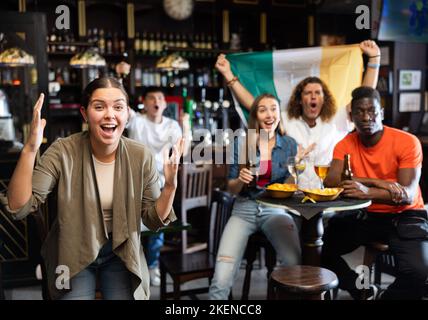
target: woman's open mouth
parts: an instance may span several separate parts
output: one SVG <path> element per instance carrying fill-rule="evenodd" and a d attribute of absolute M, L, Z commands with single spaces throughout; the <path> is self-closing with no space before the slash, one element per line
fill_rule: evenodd
<path fill-rule="evenodd" d="M 117 127 L 117 125 L 113 124 L 105 124 L 100 126 L 102 130 L 105 134 L 109 136 L 112 135 L 115 131 Z"/>
<path fill-rule="evenodd" d="M 275 124 L 275 123 L 274 119 L 273 121 L 267 121 L 263 122 L 263 125 L 264 129 L 268 129 L 268 130 L 272 129 Z"/>

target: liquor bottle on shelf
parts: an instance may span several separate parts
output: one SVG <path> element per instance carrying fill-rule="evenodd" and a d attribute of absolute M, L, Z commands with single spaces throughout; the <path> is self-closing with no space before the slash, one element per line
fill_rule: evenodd
<path fill-rule="evenodd" d="M 206 49 L 210 49 L 209 50 L 213 49 L 212 36 L 210 35 L 207 36 Z"/>
<path fill-rule="evenodd" d="M 180 85 L 186 87 L 189 85 L 189 81 L 188 74 L 184 72 L 182 72 L 180 81 Z"/>
<path fill-rule="evenodd" d="M 65 42 L 64 47 L 64 52 L 70 52 L 70 43 L 71 41 L 70 32 L 66 31 L 64 32 L 63 41 Z"/>
<path fill-rule="evenodd" d="M 149 45 L 147 33 L 146 31 L 143 31 L 141 42 L 141 47 L 140 54 L 148 54 L 149 50 Z"/>
<path fill-rule="evenodd" d="M 76 45 L 74 44 L 75 42 L 75 38 L 73 32 L 70 32 L 70 38 L 69 38 L 71 43 L 69 47 L 69 51 L 72 53 L 75 53 L 77 49 Z"/>
<path fill-rule="evenodd" d="M 223 88 L 219 88 L 219 101 L 221 113 L 222 123 L 222 127 L 223 129 L 228 128 L 230 127 L 229 120 L 229 114 L 228 110 L 230 106 L 230 101 L 226 99 L 224 99 L 224 90 Z"/>
<path fill-rule="evenodd" d="M 214 67 L 212 70 L 211 84 L 213 88 L 214 86 L 215 88 L 219 87 L 219 78 L 217 70 Z"/>
<path fill-rule="evenodd" d="M 161 37 L 160 32 L 156 32 L 155 39 L 155 54 L 156 56 L 160 56 L 163 50 L 162 45 L 162 41 Z"/>
<path fill-rule="evenodd" d="M 55 74 L 55 81 L 57 82 L 61 85 L 65 84 L 64 83 L 64 81 L 61 68 L 57 68 Z"/>
<path fill-rule="evenodd" d="M 68 66 L 65 66 L 62 71 L 62 75 L 64 83 L 65 84 L 70 84 L 70 72 Z"/>
<path fill-rule="evenodd" d="M 50 61 L 49 63 L 48 67 L 49 65 L 48 77 L 48 81 L 51 82 L 55 81 L 55 71 L 50 64 Z"/>
<path fill-rule="evenodd" d="M 53 28 L 51 33 L 50 35 L 50 39 L 49 39 L 51 43 L 50 50 L 48 50 L 52 53 L 55 53 L 56 51 L 56 43 L 57 39 L 56 34 L 56 30 L 57 29 Z"/>
<path fill-rule="evenodd" d="M 106 50 L 106 43 L 104 35 L 104 30 L 102 29 L 100 29 L 99 33 L 99 37 L 98 44 L 99 50 L 101 54 L 104 54 Z"/>
<path fill-rule="evenodd" d="M 174 70 L 173 73 L 173 77 L 172 84 L 173 82 L 173 87 L 179 87 L 181 85 L 181 81 L 180 79 L 178 70 Z"/>
<path fill-rule="evenodd" d="M 154 73 L 154 84 L 156 87 L 160 87 L 161 85 L 161 74 L 159 70 L 155 70 Z"/>
<path fill-rule="evenodd" d="M 120 46 L 118 32 L 114 32 L 113 35 L 113 53 L 116 54 L 120 52 Z"/>
<path fill-rule="evenodd" d="M 57 37 L 57 51 L 59 52 L 63 52 L 64 50 L 63 38 L 61 32 L 58 32 Z"/>
<path fill-rule="evenodd" d="M 206 88 L 201 88 L 201 95 L 199 101 L 196 105 L 195 116 L 195 128 L 200 129 L 204 129 L 207 127 L 206 125 L 205 110 L 206 92 Z"/>
<path fill-rule="evenodd" d="M 134 43 L 134 49 L 136 54 L 140 54 L 141 48 L 141 44 L 140 35 L 138 31 L 135 36 Z"/>
<path fill-rule="evenodd" d="M 155 37 L 153 33 L 151 31 L 149 34 L 149 54 L 151 55 L 155 55 L 156 53 L 156 46 Z"/>
<path fill-rule="evenodd" d="M 195 34 L 193 38 L 193 48 L 198 49 L 200 48 L 200 45 L 199 34 Z"/>
<path fill-rule="evenodd" d="M 185 34 L 183 34 L 181 38 L 181 47 L 184 48 L 188 48 L 188 42 L 187 35 Z"/>
<path fill-rule="evenodd" d="M 118 52 L 122 54 L 126 52 L 126 38 L 124 33 L 122 32 L 120 34 L 119 45 L 119 49 L 120 51 Z"/>
<path fill-rule="evenodd" d="M 113 52 L 113 39 L 111 31 L 110 30 L 107 32 L 106 41 L 106 50 L 107 54 L 112 54 Z"/>
<path fill-rule="evenodd" d="M 168 77 L 166 72 L 162 72 L 161 75 L 161 86 L 163 87 L 167 87 L 168 85 Z"/>
<path fill-rule="evenodd" d="M 169 47 L 173 47 L 175 46 L 174 35 L 173 33 L 169 33 L 168 38 L 168 45 Z"/>
<path fill-rule="evenodd" d="M 218 43 L 216 34 L 213 35 L 212 44 L 212 49 L 217 50 L 219 48 L 219 44 Z"/>
<path fill-rule="evenodd" d="M 142 70 L 141 63 L 137 63 L 135 69 L 134 73 L 135 77 L 135 82 L 136 86 L 141 86 L 142 84 Z"/>
<path fill-rule="evenodd" d="M 213 123 L 212 105 L 213 105 L 212 101 L 208 100 L 205 95 L 205 101 L 203 102 L 204 120 L 205 124 L 205 128 L 209 130 L 211 134 L 213 131 L 212 129 L 214 121 Z M 202 89 L 206 91 L 206 89 L 204 88 Z"/>
<path fill-rule="evenodd" d="M 188 96 L 188 92 L 186 87 L 183 87 L 182 90 L 183 103 L 184 109 L 183 107 L 185 114 L 186 112 L 189 116 L 189 123 L 191 130 L 193 126 L 193 109 L 194 101 Z"/>
<path fill-rule="evenodd" d="M 200 49 L 200 45 L 199 34 L 195 34 L 193 38 L 193 40 L 192 45 L 194 49 Z M 200 52 L 196 50 L 197 51 L 193 52 L 193 56 L 196 58 L 199 58 L 200 56 Z"/>
<path fill-rule="evenodd" d="M 99 52 L 99 39 L 98 30 L 97 28 L 93 28 L 93 33 L 92 31 L 93 36 L 92 40 L 95 51 Z"/>
<path fill-rule="evenodd" d="M 161 42 L 162 52 L 164 51 L 165 47 L 168 47 L 168 34 L 164 32 L 163 32 L 161 36 Z"/>

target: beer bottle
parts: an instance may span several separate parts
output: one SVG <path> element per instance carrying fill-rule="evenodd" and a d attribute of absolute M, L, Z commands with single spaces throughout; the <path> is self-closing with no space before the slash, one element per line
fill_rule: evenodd
<path fill-rule="evenodd" d="M 341 177 L 341 181 L 348 180 L 352 180 L 353 174 L 351 169 L 350 154 L 345 154 L 343 171 L 342 172 Z"/>
<path fill-rule="evenodd" d="M 256 171 L 257 167 L 255 162 L 251 160 L 248 160 L 247 165 L 247 169 L 249 169 L 250 170 L 253 177 L 253 178 L 249 184 L 248 183 L 248 188 L 251 189 L 256 189 L 257 187 L 257 183 L 258 177 L 256 173 Z"/>

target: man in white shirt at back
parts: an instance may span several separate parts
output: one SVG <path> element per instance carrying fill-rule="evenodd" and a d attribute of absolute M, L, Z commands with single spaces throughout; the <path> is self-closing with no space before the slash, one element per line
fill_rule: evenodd
<path fill-rule="evenodd" d="M 182 131 L 177 121 L 162 115 L 167 106 L 164 93 L 162 89 L 158 87 L 149 87 L 145 90 L 144 97 L 144 107 L 141 112 L 131 111 L 130 117 L 127 128 L 129 138 L 136 140 L 149 147 L 153 153 L 155 157 L 157 169 L 159 173 L 161 188 L 163 187 L 165 181 L 163 171 L 163 151 L 165 147 L 171 148 L 182 136 Z M 159 260 L 160 250 L 163 245 L 164 241 L 163 233 L 159 233 L 149 237 L 147 249 L 147 261 L 149 269 L 151 286 L 160 286 Z M 184 120 L 184 124 L 188 123 Z"/>

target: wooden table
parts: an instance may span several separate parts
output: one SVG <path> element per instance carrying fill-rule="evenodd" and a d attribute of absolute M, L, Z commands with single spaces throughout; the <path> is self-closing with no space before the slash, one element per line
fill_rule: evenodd
<path fill-rule="evenodd" d="M 284 199 L 278 199 L 269 197 L 266 193 L 264 193 L 255 200 L 267 206 L 283 208 L 287 210 L 291 213 L 302 217 L 302 226 L 301 230 L 302 246 L 302 264 L 307 265 L 320 266 L 320 256 L 323 243 L 322 238 L 324 231 L 322 217 L 325 212 L 336 212 L 350 210 L 361 209 L 371 205 L 371 201 L 346 198 L 338 198 L 338 200 L 313 203 L 309 201 L 305 203 L 301 203 L 304 194 L 297 193 L 290 198 Z"/>

